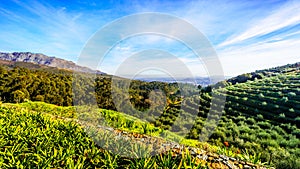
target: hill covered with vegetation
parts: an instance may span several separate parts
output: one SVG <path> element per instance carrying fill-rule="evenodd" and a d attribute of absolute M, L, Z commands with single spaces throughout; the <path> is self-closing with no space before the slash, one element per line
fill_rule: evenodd
<path fill-rule="evenodd" d="M 132 128 L 132 123 L 119 120 L 122 116 L 108 116 L 111 121 L 110 126 L 124 130 L 155 136 L 159 136 L 163 133 L 169 134 L 168 138 L 195 147 L 205 148 L 204 144 L 192 139 L 198 139 L 205 126 L 209 111 L 212 105 L 218 107 L 218 101 L 211 103 L 212 95 L 225 96 L 226 102 L 222 112 L 217 112 L 218 125 L 208 140 L 209 145 L 211 151 L 242 159 L 238 154 L 243 155 L 245 161 L 248 157 L 251 162 L 259 161 L 264 164 L 278 168 L 299 168 L 300 151 L 299 147 L 300 101 L 300 78 L 299 63 L 263 70 L 241 75 L 206 87 L 175 83 L 149 82 L 134 80 L 130 82 L 129 101 L 139 112 L 129 109 L 125 113 L 133 118 L 144 119 L 147 123 L 150 130 L 145 130 L 146 126 L 142 122 L 136 126 L 142 127 Z M 28 100 L 35 101 L 41 101 L 61 106 L 73 106 L 75 97 L 78 105 L 83 105 L 95 97 L 99 108 L 111 110 L 117 110 L 117 105 L 113 102 L 111 90 L 112 84 L 112 76 L 106 75 L 93 75 L 82 73 L 73 74 L 73 72 L 53 68 L 35 69 L 27 65 L 27 68 L 6 65 L 0 66 L 0 96 L 2 102 L 13 103 L 20 103 Z M 154 110 L 148 111 L 152 103 L 149 97 L 151 91 L 160 89 L 165 94 L 166 104 L 163 111 Z M 66 117 L 67 107 L 62 107 L 55 111 L 49 111 L 57 115 Z M 5 106 L 4 112 L 13 111 L 11 115 L 20 113 L 24 110 Z M 33 111 L 37 113 L 47 112 L 47 108 L 37 109 L 31 106 L 24 111 Z M 74 110 L 67 118 L 78 118 Z M 26 119 L 29 113 L 24 113 L 16 116 Z M 118 97 L 124 97 L 123 93 L 119 90 Z M 80 118 L 93 116 L 89 113 Z M 182 97 L 185 92 L 190 92 L 186 97 Z M 22 124 L 22 119 L 14 124 Z M 137 166 L 147 161 L 133 164 Z M 184 133 L 188 133 L 185 138 L 181 137 Z M 2 113 L 4 118 L 10 114 Z M 83 157 L 75 158 L 85 161 Z M 183 163 L 175 160 L 177 165 Z M 77 90 L 73 92 L 74 84 Z M 16 120 L 16 117 L 7 117 L 12 119 Z M 68 160 L 74 162 L 74 157 Z M 177 118 L 183 119 L 178 123 Z M 33 128 L 40 128 L 39 124 Z M 90 145 L 96 146 L 92 141 Z M 68 125 L 65 121 L 62 125 Z M 197 112 L 196 118 L 193 113 Z M 160 158 L 167 158 L 166 155 Z M 106 114 L 115 114 L 111 112 Z M 111 160 L 117 157 L 113 156 Z"/>
<path fill-rule="evenodd" d="M 199 109 L 198 119 L 196 119 L 196 123 L 190 133 L 190 138 L 197 138 L 203 127 L 204 122 L 211 105 L 212 93 L 226 96 L 226 102 L 222 116 L 217 128 L 210 138 L 210 142 L 217 145 L 225 141 L 231 144 L 231 146 L 241 149 L 246 149 L 253 153 L 261 153 L 261 160 L 271 164 L 275 164 L 279 167 L 283 163 L 294 163 L 300 159 L 300 131 L 299 127 L 300 121 L 300 82 L 300 63 L 288 65 L 254 72 L 246 74 L 218 83 L 214 86 L 204 87 L 200 93 L 200 99 L 196 96 L 185 102 L 192 109 Z M 291 167 L 282 167 L 286 169 Z"/>

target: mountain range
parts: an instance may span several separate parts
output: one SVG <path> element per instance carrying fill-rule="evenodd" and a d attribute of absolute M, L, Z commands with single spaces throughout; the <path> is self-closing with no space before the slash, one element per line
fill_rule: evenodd
<path fill-rule="evenodd" d="M 52 67 L 80 72 L 85 72 L 92 73 L 96 72 L 98 74 L 104 74 L 103 72 L 97 71 L 86 67 L 80 66 L 71 61 L 69 61 L 55 57 L 51 57 L 43 54 L 38 53 L 24 52 L 11 52 L 13 53 L 0 52 L 0 60 L 3 60 L 15 62 L 25 62 L 32 63 L 40 65 L 44 65 Z"/>
<path fill-rule="evenodd" d="M 14 66 L 12 67 L 18 66 L 30 68 L 41 68 L 44 66 L 55 67 L 61 69 L 69 70 L 79 72 L 95 73 L 100 74 L 107 74 L 105 73 L 97 70 L 93 70 L 87 67 L 80 66 L 75 63 L 74 62 L 59 58 L 45 55 L 46 54 L 27 52 L 14 52 L 10 53 L 4 52 L 0 52 L 0 64 L 9 65 Z M 197 77 L 193 78 L 185 77 L 184 78 L 180 78 L 176 80 L 178 81 L 176 82 L 186 83 L 195 83 L 195 81 L 197 85 L 206 86 L 217 82 L 211 82 L 210 78 L 208 77 Z M 136 80 L 149 81 L 147 82 L 154 81 L 158 81 L 171 83 L 176 81 L 172 78 L 168 77 L 162 77 L 160 76 L 154 77 L 148 76 L 150 77 L 136 78 Z M 30 64 L 28 65 L 24 65 L 24 61 L 26 63 L 33 63 L 34 65 Z"/>

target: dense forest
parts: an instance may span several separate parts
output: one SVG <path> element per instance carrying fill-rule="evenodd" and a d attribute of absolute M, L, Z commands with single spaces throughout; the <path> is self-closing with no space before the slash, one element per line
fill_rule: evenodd
<path fill-rule="evenodd" d="M 160 128 L 171 131 L 179 135 L 186 135 L 185 138 L 198 139 L 203 129 L 210 109 L 213 103 L 218 108 L 218 101 L 211 102 L 213 94 L 226 97 L 226 103 L 220 117 L 214 117 L 218 120 L 218 125 L 208 142 L 219 147 L 230 147 L 231 151 L 239 152 L 243 151 L 253 155 L 259 155 L 261 161 L 268 165 L 280 167 L 288 165 L 292 161 L 300 160 L 300 131 L 299 127 L 300 121 L 300 63 L 267 69 L 245 74 L 207 86 L 196 86 L 187 84 L 156 82 L 147 82 L 136 80 L 130 80 L 129 92 L 130 98 L 120 100 L 128 101 L 134 106 L 122 109 L 124 113 L 143 119 Z M 4 65 L 0 67 L 0 96 L 1 102 L 14 103 L 20 103 L 28 101 L 40 101 L 61 106 L 68 106 L 90 104 L 95 101 L 99 108 L 118 111 L 120 105 L 126 104 L 113 102 L 112 93 L 112 81 L 114 77 L 107 75 L 94 75 L 82 73 L 74 73 L 70 71 L 53 68 L 37 68 L 26 62 L 26 66 L 12 66 Z M 155 103 L 150 99 L 151 92 L 156 90 L 161 91 L 161 96 Z M 121 98 L 126 96 L 122 90 L 117 90 L 116 96 Z M 163 105 L 163 110 L 159 106 L 149 111 L 152 104 Z M 128 79 L 117 78 L 122 82 Z M 193 112 L 197 112 L 196 117 Z M 178 118 L 182 120 L 176 122 Z"/>

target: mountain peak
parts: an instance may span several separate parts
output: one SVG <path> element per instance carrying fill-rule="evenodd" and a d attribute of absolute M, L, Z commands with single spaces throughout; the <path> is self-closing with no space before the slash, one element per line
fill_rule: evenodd
<path fill-rule="evenodd" d="M 97 72 L 98 73 L 102 73 L 98 71 L 96 71 L 86 67 L 80 66 L 71 61 L 68 61 L 63 59 L 57 58 L 52 56 L 52 57 L 40 53 L 22 52 L 14 52 L 10 53 L 0 52 L 0 59 L 3 60 L 11 61 L 16 62 L 26 62 L 54 67 L 80 72 L 86 72 L 93 73 Z"/>

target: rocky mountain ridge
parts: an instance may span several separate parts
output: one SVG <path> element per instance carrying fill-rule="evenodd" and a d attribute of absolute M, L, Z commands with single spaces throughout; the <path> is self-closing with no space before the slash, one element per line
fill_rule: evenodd
<path fill-rule="evenodd" d="M 11 52 L 13 53 L 0 52 L 0 59 L 3 60 L 17 62 L 26 62 L 53 67 L 75 71 L 80 72 L 84 72 L 93 73 L 97 72 L 98 74 L 102 74 L 102 72 L 93 70 L 87 67 L 80 66 L 71 61 L 66 60 L 54 57 L 51 57 L 40 53 L 22 52 Z"/>

